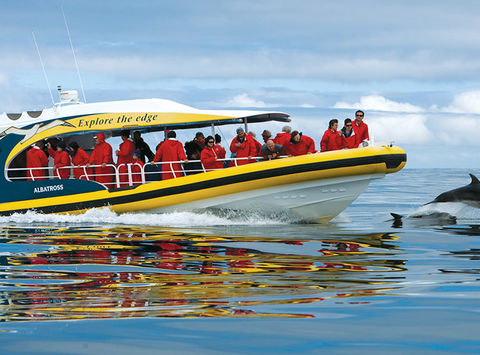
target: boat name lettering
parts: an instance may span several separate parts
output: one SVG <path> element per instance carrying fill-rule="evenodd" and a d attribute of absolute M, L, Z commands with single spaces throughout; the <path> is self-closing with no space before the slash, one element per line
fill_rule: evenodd
<path fill-rule="evenodd" d="M 35 187 L 34 189 L 34 193 L 41 193 L 46 192 L 59 191 L 63 190 L 63 184 L 58 184 L 60 185 L 55 185 L 39 187 Z"/>
<path fill-rule="evenodd" d="M 137 122 L 150 123 L 156 119 L 158 115 L 146 114 L 141 114 L 143 115 L 133 116 L 122 115 L 115 118 L 102 118 L 98 117 L 91 119 L 85 120 L 87 119 L 79 119 L 78 126 L 79 128 L 84 127 L 92 128 L 93 127 L 105 125 L 111 125 L 115 123 L 119 124 Z"/>

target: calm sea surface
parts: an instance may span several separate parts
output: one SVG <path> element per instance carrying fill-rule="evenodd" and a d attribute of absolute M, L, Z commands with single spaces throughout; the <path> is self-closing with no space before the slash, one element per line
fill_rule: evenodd
<path fill-rule="evenodd" d="M 459 203 L 421 207 L 442 192 L 470 183 L 469 172 L 480 175 L 480 170 L 448 169 L 406 170 L 372 182 L 366 193 L 328 225 L 304 225 L 253 216 L 216 216 L 209 214 L 175 213 L 167 215 L 117 215 L 100 209 L 79 217 L 30 214 L 0 218 L 0 354 L 148 354 L 167 353 L 250 354 L 324 353 L 329 354 L 480 353 L 480 209 Z M 405 218 L 402 226 L 394 225 L 390 212 L 408 215 L 437 211 L 454 214 L 459 219 Z"/>

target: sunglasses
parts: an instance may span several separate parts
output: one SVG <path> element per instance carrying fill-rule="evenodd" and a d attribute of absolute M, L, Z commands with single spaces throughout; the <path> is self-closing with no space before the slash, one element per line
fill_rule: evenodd
<path fill-rule="evenodd" d="M 357 114 L 356 116 L 361 117 L 365 116 L 362 114 Z"/>
<path fill-rule="evenodd" d="M 209 141 L 206 143 L 211 144 L 215 143 L 213 142 L 215 141 Z"/>
<path fill-rule="evenodd" d="M 348 127 L 352 127 L 352 124 L 347 124 L 344 126 Z"/>

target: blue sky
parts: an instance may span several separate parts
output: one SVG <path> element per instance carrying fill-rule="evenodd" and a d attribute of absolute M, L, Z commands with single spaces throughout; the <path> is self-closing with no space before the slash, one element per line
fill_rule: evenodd
<path fill-rule="evenodd" d="M 480 32 L 479 1 L 417 1 L 345 0 L 331 1 L 305 0 L 223 1 L 219 0 L 133 1 L 59 1 L 1 1 L 0 111 L 15 112 L 52 106 L 32 37 L 34 31 L 52 89 L 59 85 L 66 89 L 80 89 L 61 10 L 62 6 L 68 21 L 84 84 L 87 101 L 157 97 L 170 99 L 201 108 L 254 108 L 285 111 L 292 115 L 292 125 L 313 137 L 318 143 L 329 119 L 352 117 L 355 109 L 363 109 L 376 141 L 393 141 L 407 150 L 410 167 L 476 167 L 480 166 L 479 141 L 476 135 L 480 121 Z"/>

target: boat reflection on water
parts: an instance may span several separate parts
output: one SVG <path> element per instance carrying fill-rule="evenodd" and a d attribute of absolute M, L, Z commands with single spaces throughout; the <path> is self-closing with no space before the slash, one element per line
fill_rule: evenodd
<path fill-rule="evenodd" d="M 0 286 L 0 321 L 26 321 L 145 317 L 314 317 L 318 307 L 327 303 L 356 303 L 354 298 L 379 295 L 385 296 L 398 287 L 397 280 L 402 278 L 401 272 L 406 270 L 394 234 L 368 234 L 286 238 L 214 235 L 187 233 L 173 229 L 142 227 L 141 232 L 134 228 L 99 229 L 95 228 L 13 228 L 0 228 L 2 252 L 0 258 L 1 277 Z"/>

